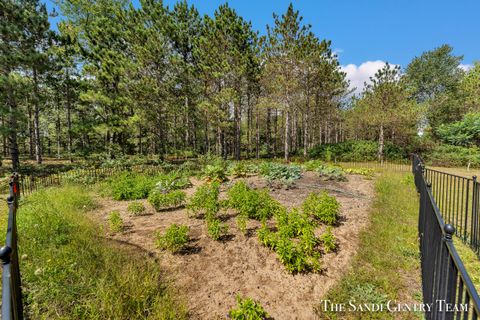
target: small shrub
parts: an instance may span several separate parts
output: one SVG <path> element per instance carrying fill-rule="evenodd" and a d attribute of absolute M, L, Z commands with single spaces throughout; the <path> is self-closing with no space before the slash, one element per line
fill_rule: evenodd
<path fill-rule="evenodd" d="M 346 179 L 345 174 L 342 168 L 332 166 L 322 165 L 324 166 L 319 166 L 316 170 L 323 179 L 326 180 L 345 181 Z"/>
<path fill-rule="evenodd" d="M 207 159 L 206 162 L 202 168 L 202 177 L 208 181 L 212 181 L 221 182 L 226 181 L 226 164 L 224 160 L 218 157 L 212 157 L 211 159 Z"/>
<path fill-rule="evenodd" d="M 293 186 L 296 180 L 301 179 L 301 170 L 299 166 L 292 165 L 288 165 L 277 163 L 263 163 L 260 168 L 261 175 L 267 180 L 267 182 L 271 185 L 278 183 L 288 188 Z"/>
<path fill-rule="evenodd" d="M 319 222 L 324 223 L 329 225 L 333 225 L 338 221 L 340 205 L 334 196 L 329 196 L 327 192 L 323 191 L 322 193 L 312 193 L 308 195 L 303 204 L 303 210 L 305 214 L 318 220 Z"/>
<path fill-rule="evenodd" d="M 329 253 L 335 251 L 337 246 L 337 244 L 336 237 L 333 235 L 331 227 L 327 227 L 326 231 L 320 236 L 320 241 L 322 242 L 325 253 Z"/>
<path fill-rule="evenodd" d="M 155 191 L 150 194 L 148 198 L 149 203 L 154 207 L 156 211 L 158 211 L 175 208 L 179 207 L 185 204 L 186 194 L 184 191 L 179 190 L 176 190 L 165 193 L 162 193 L 158 191 Z"/>
<path fill-rule="evenodd" d="M 267 190 L 262 190 L 260 191 L 252 189 L 243 181 L 239 181 L 228 190 L 228 206 L 238 211 L 240 215 L 244 215 L 249 218 L 259 220 L 269 219 L 273 214 L 283 207 L 269 195 Z"/>
<path fill-rule="evenodd" d="M 265 319 L 270 316 L 259 303 L 250 298 L 243 299 L 239 296 L 237 296 L 237 308 L 229 311 L 229 317 L 234 320 L 256 320 Z"/>
<path fill-rule="evenodd" d="M 112 211 L 109 215 L 108 217 L 109 227 L 112 232 L 119 232 L 123 231 L 124 227 L 123 221 L 118 211 Z"/>
<path fill-rule="evenodd" d="M 217 218 L 212 218 L 207 220 L 207 231 L 209 236 L 214 240 L 218 240 L 227 233 L 228 229 L 228 225 L 221 223 L 221 221 Z"/>
<path fill-rule="evenodd" d="M 188 226 L 182 225 L 173 224 L 165 230 L 165 235 L 158 232 L 155 233 L 156 240 L 156 244 L 160 249 L 167 250 L 171 251 L 172 253 L 176 253 L 182 250 L 189 241 L 189 230 Z"/>
<path fill-rule="evenodd" d="M 219 209 L 219 203 L 218 199 L 220 191 L 220 185 L 217 181 L 212 183 L 206 183 L 198 188 L 191 198 L 189 200 L 187 204 L 187 208 L 194 216 L 203 215 L 210 217 L 215 216 Z"/>
<path fill-rule="evenodd" d="M 114 177 L 108 181 L 110 186 L 112 195 L 115 200 L 132 200 L 143 199 L 147 198 L 148 194 L 155 184 L 155 178 L 146 176 L 141 174 L 136 174 L 129 172 L 127 172 Z"/>
<path fill-rule="evenodd" d="M 319 259 L 320 255 L 317 251 L 310 255 L 303 251 L 300 245 L 291 239 L 282 235 L 278 240 L 275 249 L 281 261 L 290 273 L 298 273 L 308 271 L 312 271 L 317 272 L 321 270 L 321 265 Z"/>
<path fill-rule="evenodd" d="M 130 203 L 127 208 L 128 212 L 135 216 L 144 214 L 144 213 L 146 209 L 142 202 L 135 201 L 135 202 Z"/>
<path fill-rule="evenodd" d="M 234 162 L 229 166 L 228 171 L 229 175 L 231 175 L 235 177 L 235 178 L 246 177 L 248 174 L 247 168 L 244 162 L 240 161 L 236 161 L 238 162 Z"/>
<path fill-rule="evenodd" d="M 308 171 L 316 171 L 319 167 L 324 166 L 324 162 L 320 160 L 309 160 L 302 165 L 305 170 Z"/>
<path fill-rule="evenodd" d="M 174 190 L 184 189 L 192 185 L 189 179 L 181 174 L 179 171 L 172 171 L 172 172 L 160 176 L 157 183 L 155 188 L 159 191 L 165 193 Z"/>

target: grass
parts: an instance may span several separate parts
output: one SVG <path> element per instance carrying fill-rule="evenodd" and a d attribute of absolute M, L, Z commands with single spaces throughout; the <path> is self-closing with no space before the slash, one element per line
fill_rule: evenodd
<path fill-rule="evenodd" d="M 348 302 L 354 300 L 354 304 L 365 303 L 382 303 L 386 304 L 388 300 L 395 300 L 402 303 L 421 302 L 421 288 L 419 250 L 417 238 L 418 203 L 416 193 L 411 174 L 391 173 L 382 173 L 375 182 L 376 197 L 372 206 L 370 215 L 371 219 L 370 224 L 360 235 L 360 246 L 354 259 L 351 268 L 335 287 L 324 297 L 334 303 L 345 303 L 348 311 Z M 320 303 L 317 308 L 318 316 L 322 319 L 395 319 L 395 314 L 384 312 L 365 313 L 353 312 L 323 312 Z M 410 318 L 421 318 L 420 314 L 409 313 Z"/>
<path fill-rule="evenodd" d="M 185 319 L 186 315 L 185 307 L 179 301 L 171 286 L 163 276 L 158 264 L 143 253 L 107 240 L 101 236 L 105 231 L 100 229 L 97 224 L 89 218 L 88 212 L 96 206 L 87 189 L 81 187 L 67 186 L 60 188 L 44 189 L 22 200 L 18 214 L 19 251 L 25 307 L 28 318 L 39 319 Z M 2 223 L 1 235 L 5 234 L 5 225 Z M 6 210 L 2 210 L 4 220 Z"/>
<path fill-rule="evenodd" d="M 467 271 L 471 279 L 477 290 L 480 292 L 480 265 L 479 258 L 472 249 L 461 241 L 458 237 L 454 237 L 454 244 L 461 259 L 464 264 Z"/>

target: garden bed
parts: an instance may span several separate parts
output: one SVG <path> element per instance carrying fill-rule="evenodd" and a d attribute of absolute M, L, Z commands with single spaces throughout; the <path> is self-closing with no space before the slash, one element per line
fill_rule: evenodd
<path fill-rule="evenodd" d="M 341 214 L 340 223 L 332 229 L 338 244 L 336 252 L 321 255 L 322 272 L 290 274 L 278 259 L 275 252 L 263 246 L 256 235 L 256 229 L 261 228 L 261 223 L 254 220 L 248 220 L 246 236 L 238 230 L 235 219 L 237 213 L 230 209 L 222 211 L 220 217 L 229 226 L 228 233 L 220 241 L 216 241 L 207 236 L 206 226 L 203 220 L 189 217 L 185 208 L 181 208 L 168 211 L 158 212 L 145 200 L 140 200 L 146 208 L 144 215 L 132 216 L 128 212 L 129 201 L 116 201 L 104 198 L 98 200 L 101 206 L 95 213 L 108 224 L 108 214 L 114 210 L 119 212 L 124 222 L 125 228 L 123 232 L 110 235 L 113 239 L 128 243 L 156 253 L 162 266 L 174 280 L 177 286 L 185 295 L 191 318 L 196 319 L 209 319 L 224 318 L 236 303 L 235 296 L 250 297 L 261 303 L 270 316 L 276 319 L 292 319 L 292 315 L 299 319 L 314 319 L 314 308 L 336 281 L 341 278 L 351 261 L 358 247 L 359 233 L 368 223 L 368 211 L 373 195 L 373 182 L 361 176 L 348 175 L 348 182 L 322 181 L 315 172 L 305 172 L 293 189 L 282 189 L 270 190 L 270 194 L 283 205 L 289 208 L 300 206 L 310 193 L 325 190 L 331 195 L 335 195 L 341 206 Z M 155 231 L 163 232 L 173 223 L 189 226 L 191 240 L 181 253 L 173 254 L 156 249 L 154 238 Z M 248 184 L 257 188 L 267 187 L 265 180 L 260 177 L 255 176 L 246 178 Z M 203 181 L 191 179 L 193 186 L 185 190 L 189 198 Z M 222 184 L 220 198 L 225 198 L 226 190 L 234 181 Z M 318 236 L 325 230 L 326 226 L 319 226 L 314 232 Z"/>

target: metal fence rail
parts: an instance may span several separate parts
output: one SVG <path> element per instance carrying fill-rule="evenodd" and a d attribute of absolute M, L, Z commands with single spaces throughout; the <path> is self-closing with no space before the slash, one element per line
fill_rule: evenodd
<path fill-rule="evenodd" d="M 21 284 L 18 255 L 17 240 L 17 231 L 16 218 L 19 198 L 20 194 L 19 177 L 17 174 L 13 174 L 10 179 L 9 185 L 10 189 L 10 194 L 7 199 L 8 207 L 8 221 L 5 246 L 0 249 L 0 258 L 3 264 L 2 279 L 2 320 L 14 319 L 23 319 L 23 310 Z"/>
<path fill-rule="evenodd" d="M 423 300 L 425 304 L 431 306 L 430 311 L 425 312 L 426 319 L 469 319 L 476 320 L 480 314 L 480 298 L 460 258 L 452 241 L 452 237 L 456 229 L 450 224 L 446 224 L 436 203 L 432 189 L 432 184 L 426 178 L 424 165 L 418 156 L 414 155 L 412 161 L 412 169 L 417 190 L 420 195 L 420 204 L 418 228 L 420 244 Z"/>

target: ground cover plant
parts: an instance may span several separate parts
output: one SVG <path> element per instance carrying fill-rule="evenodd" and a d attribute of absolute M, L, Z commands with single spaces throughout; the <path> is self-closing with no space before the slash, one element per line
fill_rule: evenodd
<path fill-rule="evenodd" d="M 109 214 L 108 218 L 109 226 L 110 231 L 115 232 L 120 232 L 124 230 L 124 224 L 119 212 L 117 211 L 113 211 Z"/>
<path fill-rule="evenodd" d="M 158 182 L 156 184 L 154 190 L 157 190 L 163 193 L 168 192 L 173 190 L 184 189 L 191 186 L 191 183 L 188 177 L 187 177 L 179 170 L 172 170 L 174 171 L 157 176 L 156 178 Z"/>
<path fill-rule="evenodd" d="M 157 211 L 167 210 L 177 208 L 184 205 L 186 200 L 186 193 L 181 190 L 173 190 L 165 193 L 154 189 L 147 198 L 149 202 L 155 209 Z"/>
<path fill-rule="evenodd" d="M 220 185 L 217 181 L 212 183 L 206 183 L 197 188 L 196 192 L 189 198 L 186 206 L 188 210 L 192 216 L 215 216 L 219 209 L 219 202 L 218 200 L 220 192 Z"/>
<path fill-rule="evenodd" d="M 21 259 L 21 272 L 26 315 L 32 319 L 186 319 L 185 307 L 178 300 L 164 278 L 158 264 L 141 252 L 114 243 L 101 236 L 102 232 L 98 224 L 90 219 L 90 212 L 96 205 L 92 197 L 84 187 L 72 186 L 41 190 L 23 199 L 18 212 L 18 229 L 22 231 L 19 243 L 19 255 Z M 0 228 L 5 232 L 3 222 Z"/>
<path fill-rule="evenodd" d="M 237 308 L 230 310 L 228 315 L 230 319 L 237 320 L 253 320 L 257 319 L 260 320 L 269 318 L 268 314 L 261 305 L 257 302 L 250 298 L 242 298 L 239 296 L 236 297 L 237 303 Z"/>
<path fill-rule="evenodd" d="M 296 180 L 300 179 L 301 175 L 301 168 L 296 165 L 292 165 L 284 164 L 273 162 L 265 162 L 260 165 L 260 172 L 261 174 L 271 186 L 280 185 L 289 188 L 294 185 Z"/>
<path fill-rule="evenodd" d="M 303 203 L 303 212 L 307 215 L 313 218 L 317 221 L 324 224 L 333 225 L 337 223 L 339 217 L 340 209 L 340 205 L 334 196 L 330 196 L 326 191 L 319 193 L 310 193 Z"/>
<path fill-rule="evenodd" d="M 128 212 L 135 216 L 141 215 L 145 213 L 146 209 L 142 202 L 135 201 L 131 203 L 130 203 L 127 208 Z"/>
<path fill-rule="evenodd" d="M 177 253 L 181 251 L 189 241 L 189 230 L 188 226 L 182 225 L 173 224 L 166 229 L 165 233 L 155 232 L 155 242 L 157 246 L 161 249 L 170 251 L 173 253 Z"/>
<path fill-rule="evenodd" d="M 326 165 L 321 165 L 316 168 L 316 170 L 321 178 L 325 180 L 345 181 L 347 180 L 345 174 L 344 170 L 341 168 L 336 166 Z"/>

